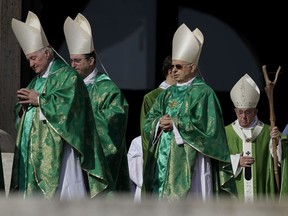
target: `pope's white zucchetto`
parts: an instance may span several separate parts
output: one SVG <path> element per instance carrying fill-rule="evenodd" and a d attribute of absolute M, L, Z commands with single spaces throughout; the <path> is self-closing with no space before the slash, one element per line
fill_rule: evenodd
<path fill-rule="evenodd" d="M 204 37 L 201 31 L 197 28 L 192 32 L 185 24 L 182 24 L 176 31 L 174 34 L 172 48 L 172 59 L 175 60 L 179 60 L 184 61 L 190 63 L 194 63 L 197 65 L 198 63 L 204 41 Z"/>
<path fill-rule="evenodd" d="M 247 74 L 245 74 L 233 87 L 230 92 L 230 96 L 233 103 L 236 108 L 244 108 L 242 109 L 254 108 L 257 106 L 260 96 L 260 91 L 257 85 L 251 77 Z"/>
<path fill-rule="evenodd" d="M 25 55 L 32 53 L 41 49 L 45 47 L 49 46 L 48 40 L 42 27 L 39 19 L 36 14 L 32 13 L 34 12 L 29 11 L 26 19 L 25 23 L 14 18 L 12 19 L 11 26 L 14 33 Z"/>
<path fill-rule="evenodd" d="M 92 33 L 91 27 L 89 21 L 80 13 L 78 13 L 78 14 L 74 20 L 73 20 L 69 17 L 67 17 L 64 23 L 64 32 L 68 49 L 70 54 L 86 54 L 91 53 L 94 49 L 94 47 Z"/>

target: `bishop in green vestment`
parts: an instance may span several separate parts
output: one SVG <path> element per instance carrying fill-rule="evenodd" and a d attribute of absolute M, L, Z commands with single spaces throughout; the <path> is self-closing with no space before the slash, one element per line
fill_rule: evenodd
<path fill-rule="evenodd" d="M 64 31 L 69 52 L 72 67 L 76 69 L 83 79 L 89 93 L 91 103 L 97 130 L 99 134 L 100 140 L 108 166 L 106 173 L 108 173 L 110 177 L 108 188 L 111 196 L 114 192 L 121 193 L 128 193 L 130 190 L 130 183 L 127 158 L 126 136 L 126 132 L 128 117 L 128 110 L 129 106 L 122 92 L 119 88 L 110 78 L 106 72 L 99 71 L 96 67 L 96 52 L 94 49 L 91 26 L 88 21 L 80 12 L 73 21 L 69 16 L 64 23 Z"/>
<path fill-rule="evenodd" d="M 270 126 L 260 121 L 257 116 L 258 109 L 256 108 L 260 97 L 260 91 L 257 85 L 251 77 L 246 73 L 234 86 L 231 90 L 230 95 L 235 107 L 235 111 L 237 118 L 234 122 L 225 127 L 231 158 L 239 198 L 247 202 L 252 202 L 256 200 L 267 199 L 277 199 L 282 197 L 287 198 L 287 186 L 288 182 L 287 175 L 287 142 L 286 138 L 282 141 L 277 127 L 270 129 Z M 275 179 L 274 170 L 274 159 L 275 157 L 276 161 L 280 181 L 279 184 L 279 191 L 278 191 Z M 277 139 L 277 154 L 274 156 L 272 146 L 272 138 Z"/>
<path fill-rule="evenodd" d="M 144 135 L 149 142 L 147 156 L 147 162 L 144 170 L 142 191 L 146 198 L 150 194 L 154 197 L 163 200 L 195 199 L 206 200 L 223 197 L 236 197 L 236 191 L 235 182 L 233 175 L 229 151 L 225 134 L 222 112 L 216 93 L 196 74 L 199 73 L 198 64 L 199 57 L 204 39 L 203 35 L 200 30 L 196 28 L 193 32 L 183 23 L 175 33 L 173 38 L 172 61 L 172 70 L 176 84 L 168 88 L 159 95 L 145 118 L 144 127 Z"/>

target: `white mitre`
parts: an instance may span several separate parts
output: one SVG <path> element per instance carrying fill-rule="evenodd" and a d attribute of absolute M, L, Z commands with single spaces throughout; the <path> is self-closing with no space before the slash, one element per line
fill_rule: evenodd
<path fill-rule="evenodd" d="M 39 19 L 36 14 L 32 13 L 34 12 L 29 11 L 26 19 L 25 23 L 14 18 L 13 18 L 11 23 L 12 29 L 25 55 L 32 53 L 41 49 L 45 47 L 49 46 L 49 44 L 44 31 L 42 27 Z"/>
<path fill-rule="evenodd" d="M 173 40 L 172 55 L 172 59 L 177 60 L 185 61 L 186 62 L 198 64 L 199 58 L 201 53 L 202 47 L 204 41 L 204 37 L 201 31 L 197 28 L 192 32 L 185 24 L 182 24 L 176 31 L 174 34 Z"/>
<path fill-rule="evenodd" d="M 92 33 L 91 27 L 88 20 L 81 14 L 79 12 L 78 14 L 74 20 L 73 20 L 69 17 L 67 17 L 64 23 L 64 32 L 68 48 L 70 54 L 86 54 L 91 53 L 94 49 Z"/>
<path fill-rule="evenodd" d="M 257 85 L 251 77 L 247 74 L 245 74 L 234 86 L 231 90 L 230 92 L 230 96 L 233 103 L 236 108 L 254 108 L 257 106 L 260 96 L 260 91 Z"/>

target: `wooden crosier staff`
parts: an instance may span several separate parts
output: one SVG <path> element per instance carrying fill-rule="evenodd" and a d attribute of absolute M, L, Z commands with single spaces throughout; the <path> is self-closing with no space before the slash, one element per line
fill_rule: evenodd
<path fill-rule="evenodd" d="M 270 81 L 267 73 L 266 66 L 265 64 L 263 67 L 262 65 L 262 69 L 264 76 L 264 77 L 266 84 L 265 91 L 267 95 L 269 103 L 270 117 L 270 122 L 271 128 L 275 127 L 276 123 L 275 125 L 276 119 L 274 109 L 274 102 L 273 93 L 274 87 L 276 83 L 281 67 L 279 66 L 275 76 L 275 78 L 273 82 Z M 275 176 L 277 193 L 279 193 L 280 189 L 280 184 L 278 168 L 278 158 L 276 149 L 277 147 L 278 140 L 277 138 L 273 138 L 272 141 L 273 152 L 274 160 L 274 174 Z"/>

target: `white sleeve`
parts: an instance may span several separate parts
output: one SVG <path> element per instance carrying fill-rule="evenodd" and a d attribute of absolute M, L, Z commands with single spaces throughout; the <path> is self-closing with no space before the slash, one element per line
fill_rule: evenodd
<path fill-rule="evenodd" d="M 180 145 L 184 143 L 184 142 L 179 132 L 177 127 L 176 127 L 174 123 L 173 124 L 173 131 L 177 145 Z"/>
<path fill-rule="evenodd" d="M 242 169 L 239 165 L 240 158 L 240 154 L 236 154 L 234 155 L 230 155 L 233 172 L 235 178 L 236 177 L 238 176 Z"/>
<path fill-rule="evenodd" d="M 143 156 L 142 149 L 141 136 L 135 137 L 132 141 L 127 154 L 128 163 L 129 173 L 130 178 L 137 186 L 141 188 L 142 186 L 143 179 L 142 175 L 143 171 Z"/>
<path fill-rule="evenodd" d="M 280 137 L 279 139 L 276 151 L 277 153 L 278 161 L 278 165 L 282 164 L 281 163 L 282 155 L 282 143 Z M 270 153 L 274 159 L 273 150 L 272 139 L 270 139 L 269 146 Z"/>

